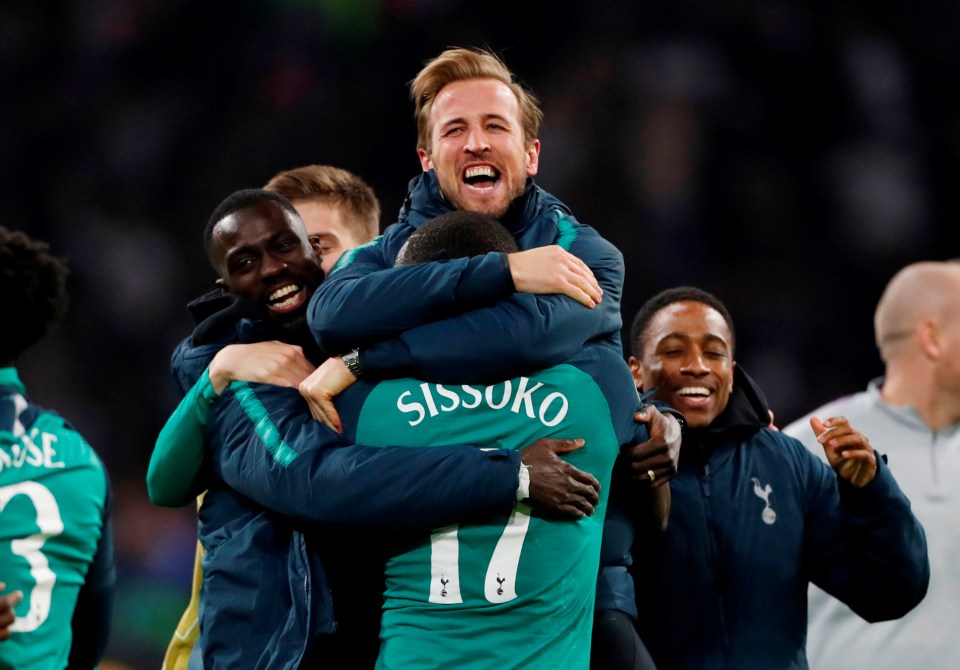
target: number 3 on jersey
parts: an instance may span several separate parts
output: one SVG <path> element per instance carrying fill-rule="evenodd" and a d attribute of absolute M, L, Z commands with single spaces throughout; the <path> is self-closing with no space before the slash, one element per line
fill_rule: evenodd
<path fill-rule="evenodd" d="M 24 616 L 18 616 L 9 629 L 13 632 L 29 632 L 37 629 L 48 617 L 50 608 L 52 591 L 56 581 L 56 574 L 50 569 L 47 557 L 41 552 L 41 547 L 48 538 L 61 534 L 64 529 L 58 505 L 50 490 L 37 482 L 25 481 L 14 484 L 0 487 L 0 514 L 15 495 L 26 495 L 31 501 L 37 513 L 36 521 L 39 532 L 24 538 L 11 541 L 11 552 L 25 559 L 30 567 L 30 575 L 36 583 L 29 596 L 29 612 Z"/>
<path fill-rule="evenodd" d="M 516 579 L 521 552 L 530 522 L 530 506 L 520 504 L 512 513 L 494 550 L 484 578 L 484 595 L 487 601 L 493 603 L 507 602 L 516 598 Z M 431 581 L 429 602 L 437 604 L 454 604 L 463 603 L 460 584 L 458 524 L 434 531 L 431 536 Z"/>

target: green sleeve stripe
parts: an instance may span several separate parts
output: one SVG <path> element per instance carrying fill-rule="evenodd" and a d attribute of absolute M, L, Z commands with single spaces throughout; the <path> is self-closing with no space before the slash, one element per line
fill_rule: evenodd
<path fill-rule="evenodd" d="M 563 213 L 558 212 L 558 222 L 557 222 L 559 233 L 555 243 L 568 252 L 570 247 L 578 235 L 576 228 Z"/>
<path fill-rule="evenodd" d="M 249 384 L 242 382 L 235 382 L 231 384 L 240 403 L 241 407 L 254 424 L 254 429 L 257 435 L 264 444 L 274 460 L 284 467 L 288 466 L 299 454 L 293 449 L 281 438 L 279 430 Z"/>
<path fill-rule="evenodd" d="M 377 236 L 374 240 L 354 248 L 348 250 L 343 253 L 331 269 L 329 274 L 331 274 L 353 262 L 356 255 L 360 250 L 379 244 L 382 236 Z"/>

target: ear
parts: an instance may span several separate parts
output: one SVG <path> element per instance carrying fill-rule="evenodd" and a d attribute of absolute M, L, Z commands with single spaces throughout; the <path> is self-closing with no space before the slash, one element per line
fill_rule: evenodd
<path fill-rule="evenodd" d="M 538 172 L 540 145 L 540 140 L 534 140 L 529 146 L 526 151 L 526 163 L 525 167 L 527 176 L 534 177 Z"/>
<path fill-rule="evenodd" d="M 428 152 L 422 148 L 418 148 L 417 152 L 422 168 L 424 172 L 428 171 L 433 168 L 432 161 Z"/>
<path fill-rule="evenodd" d="M 230 292 L 227 286 L 226 282 L 223 278 L 219 278 L 214 282 L 216 288 L 220 290 L 222 294 L 227 294 Z"/>
<path fill-rule="evenodd" d="M 922 351 L 927 358 L 934 361 L 940 359 L 943 354 L 942 329 L 938 323 L 931 319 L 926 319 L 917 324 L 917 336 Z"/>
<path fill-rule="evenodd" d="M 630 355 L 628 363 L 637 389 L 642 389 L 642 363 L 635 357 Z"/>

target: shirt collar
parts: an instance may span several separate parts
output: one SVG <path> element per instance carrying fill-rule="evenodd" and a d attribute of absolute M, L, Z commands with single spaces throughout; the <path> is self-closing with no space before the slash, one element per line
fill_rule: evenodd
<path fill-rule="evenodd" d="M 867 393 L 872 403 L 896 421 L 909 427 L 929 433 L 934 433 L 910 404 L 900 406 L 891 404 L 884 399 L 881 393 L 885 378 L 881 376 L 870 381 L 867 388 Z M 951 435 L 960 430 L 960 421 L 935 432 L 940 436 Z"/>
<path fill-rule="evenodd" d="M 18 375 L 16 368 L 12 367 L 0 367 L 0 386 L 4 386 L 13 387 L 21 393 L 25 393 L 26 390 Z"/>

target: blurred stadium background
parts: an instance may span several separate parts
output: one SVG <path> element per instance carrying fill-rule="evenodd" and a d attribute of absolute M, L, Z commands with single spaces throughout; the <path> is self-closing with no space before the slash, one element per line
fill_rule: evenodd
<path fill-rule="evenodd" d="M 1 224 L 44 239 L 71 261 L 73 302 L 66 324 L 20 363 L 33 399 L 66 415 L 102 454 L 113 476 L 120 584 L 109 658 L 131 668 L 155 668 L 187 597 L 194 538 L 194 511 L 153 509 L 145 495 L 144 475 L 154 437 L 177 399 L 168 371 L 169 353 L 191 327 L 184 303 L 212 285 L 199 238 L 208 214 L 226 194 L 262 184 L 277 171 L 311 163 L 329 163 L 355 171 L 375 187 L 389 225 L 418 166 L 408 82 L 423 63 L 448 46 L 488 45 L 539 95 L 546 115 L 539 182 L 622 249 L 628 266 L 623 308 L 626 325 L 646 296 L 675 284 L 695 284 L 713 291 L 730 306 L 738 329 L 738 361 L 760 381 L 781 425 L 828 398 L 859 390 L 882 369 L 872 342 L 872 309 L 893 271 L 910 261 L 960 257 L 957 220 L 960 203 L 960 3 L 946 1 L 688 0 L 493 4 L 447 0 L 74 0 L 0 4 L 0 187 L 3 191 Z M 4 327 L 16 327 L 16 315 L 4 315 Z"/>

